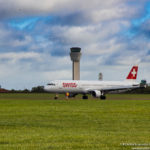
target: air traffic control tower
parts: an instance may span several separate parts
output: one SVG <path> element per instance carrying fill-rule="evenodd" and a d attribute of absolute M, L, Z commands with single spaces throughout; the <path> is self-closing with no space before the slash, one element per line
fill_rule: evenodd
<path fill-rule="evenodd" d="M 75 80 L 80 80 L 80 62 L 81 52 L 81 48 L 77 47 L 73 47 L 69 49 L 71 50 L 70 55 L 72 62 L 72 79 Z"/>

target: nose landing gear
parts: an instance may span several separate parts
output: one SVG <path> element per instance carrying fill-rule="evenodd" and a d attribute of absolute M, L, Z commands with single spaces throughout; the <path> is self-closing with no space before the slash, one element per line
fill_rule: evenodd
<path fill-rule="evenodd" d="M 58 98 L 58 94 L 56 94 L 54 98 L 56 101 Z"/>

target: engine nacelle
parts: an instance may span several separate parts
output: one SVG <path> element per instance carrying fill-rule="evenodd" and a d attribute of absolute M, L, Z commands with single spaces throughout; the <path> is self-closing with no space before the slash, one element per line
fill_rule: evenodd
<path fill-rule="evenodd" d="M 102 95 L 102 92 L 97 90 L 96 90 L 92 92 L 92 96 L 98 98 Z"/>

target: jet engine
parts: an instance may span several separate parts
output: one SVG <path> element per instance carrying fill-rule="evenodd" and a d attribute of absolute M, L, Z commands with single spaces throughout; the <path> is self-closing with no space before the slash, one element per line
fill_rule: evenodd
<path fill-rule="evenodd" d="M 102 92 L 97 90 L 96 90 L 92 92 L 92 96 L 97 98 L 101 98 L 100 97 L 102 94 Z"/>

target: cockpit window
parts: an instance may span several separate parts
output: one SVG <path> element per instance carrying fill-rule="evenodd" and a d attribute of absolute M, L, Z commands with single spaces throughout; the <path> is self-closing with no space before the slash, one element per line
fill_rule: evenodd
<path fill-rule="evenodd" d="M 46 85 L 55 86 L 55 84 L 53 83 L 49 83 Z"/>

